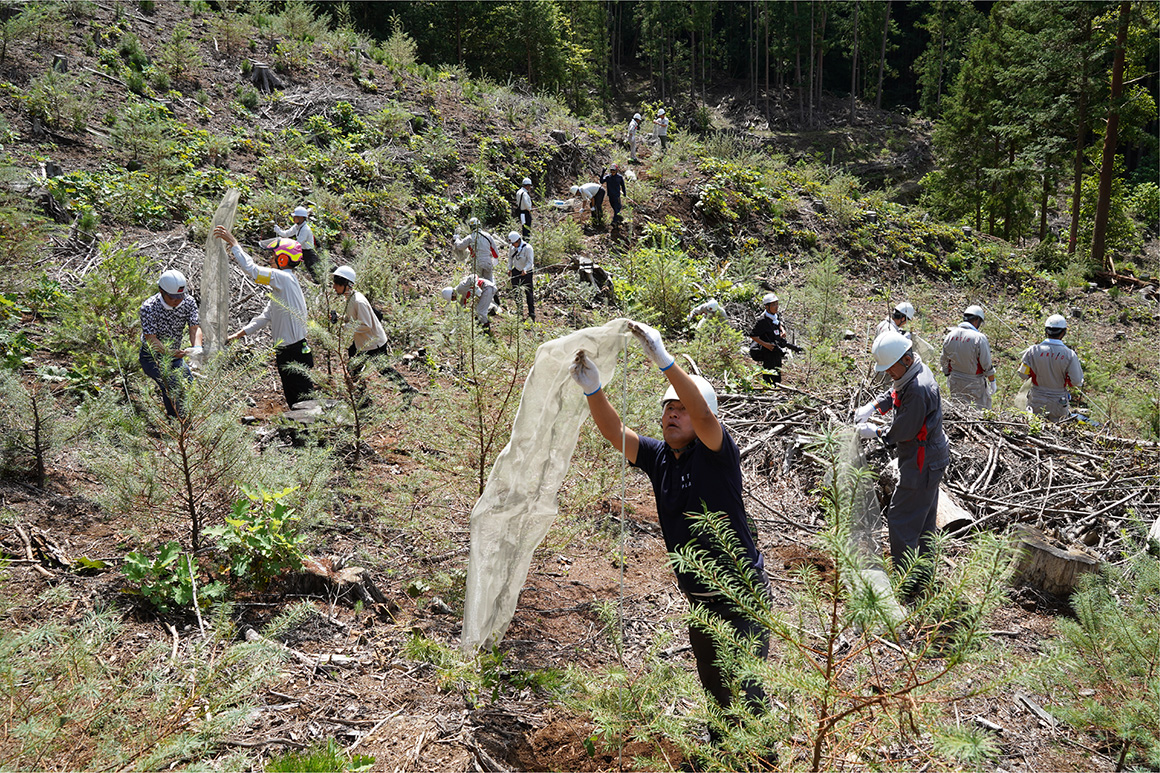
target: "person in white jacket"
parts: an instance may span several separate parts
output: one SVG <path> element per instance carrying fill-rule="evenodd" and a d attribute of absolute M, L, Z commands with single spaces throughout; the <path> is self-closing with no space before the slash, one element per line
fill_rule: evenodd
<path fill-rule="evenodd" d="M 292 225 L 284 229 L 274 224 L 274 232 L 280 237 L 294 239 L 302 245 L 302 254 L 308 270 L 314 279 L 318 258 L 315 239 L 308 221 L 310 211 L 304 206 L 299 206 L 292 212 Z"/>
<path fill-rule="evenodd" d="M 274 341 L 276 363 L 287 404 L 291 407 L 305 399 L 313 389 L 312 379 L 299 368 L 314 368 L 313 354 L 306 340 L 307 307 L 305 299 L 293 269 L 297 264 L 292 253 L 277 249 L 271 251 L 271 267 L 261 268 L 241 247 L 234 235 L 222 225 L 214 228 L 213 235 L 229 245 L 232 256 L 246 274 L 260 286 L 269 290 L 271 296 L 262 312 L 241 329 L 228 336 L 227 343 L 254 334 L 269 325 Z"/>
<path fill-rule="evenodd" d="M 1068 323 L 1062 315 L 1052 314 L 1045 322 L 1045 340 L 1030 347 L 1023 352 L 1019 369 L 1019 376 L 1025 380 L 1029 379 L 1033 382 L 1028 395 L 1028 409 L 1034 413 L 1045 416 L 1054 421 L 1064 420 L 1071 415 L 1069 387 L 1080 388 L 1084 381 L 1084 374 L 1077 354 L 1062 342 L 1068 330 Z"/>
<path fill-rule="evenodd" d="M 948 389 L 951 396 L 985 409 L 991 408 L 995 371 L 988 339 L 981 331 L 985 315 L 984 309 L 976 304 L 965 309 L 963 320 L 957 327 L 951 329 L 944 339 L 940 362 L 941 369 L 947 377 Z"/>
<path fill-rule="evenodd" d="M 465 250 L 470 254 L 474 273 L 494 283 L 494 269 L 499 260 L 498 241 L 492 234 L 482 228 L 478 218 L 473 217 L 468 220 L 468 225 L 471 229 L 471 233 L 464 237 L 456 236 L 453 242 L 453 249 L 460 251 Z"/>
<path fill-rule="evenodd" d="M 666 114 L 665 110 L 662 108 L 658 110 L 656 118 L 653 119 L 654 129 L 654 135 L 659 141 L 661 145 L 662 151 L 667 150 L 667 133 L 670 121 Z"/>
<path fill-rule="evenodd" d="M 524 287 L 530 321 L 535 321 L 535 311 L 533 287 L 534 267 L 534 248 L 517 232 L 513 231 L 508 234 L 511 245 L 508 262 L 512 286 L 518 292 L 520 286 Z"/>
<path fill-rule="evenodd" d="M 515 200 L 515 209 L 521 226 L 522 236 L 527 239 L 531 234 L 532 214 L 532 203 L 531 196 L 532 182 L 530 178 L 524 177 L 521 183 L 521 187 L 517 189 Z"/>
<path fill-rule="evenodd" d="M 457 301 L 465 307 L 471 300 L 475 300 L 475 316 L 480 325 L 486 332 L 490 332 L 490 315 L 497 289 L 495 283 L 482 277 L 470 274 L 465 276 L 456 287 L 445 287 L 441 292 L 443 298 L 448 301 Z"/>
<path fill-rule="evenodd" d="M 365 295 L 355 290 L 356 272 L 352 267 L 343 265 L 337 268 L 332 274 L 332 284 L 335 293 L 347 300 L 343 314 L 344 326 L 352 335 L 352 342 L 347 350 L 351 376 L 358 379 L 364 366 L 373 358 L 378 361 L 370 365 L 398 386 L 403 393 L 413 393 L 417 391 L 409 385 L 401 373 L 388 363 L 390 352 L 388 339 L 379 317 Z M 337 321 L 337 313 L 332 312 L 332 323 Z"/>
<path fill-rule="evenodd" d="M 640 113 L 636 113 L 630 121 L 628 126 L 626 138 L 630 151 L 631 162 L 640 162 L 637 156 L 638 138 L 638 133 L 643 120 Z"/>

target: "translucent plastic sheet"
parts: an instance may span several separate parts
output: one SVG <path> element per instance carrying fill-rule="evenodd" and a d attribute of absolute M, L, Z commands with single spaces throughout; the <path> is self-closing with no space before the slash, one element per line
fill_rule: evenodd
<path fill-rule="evenodd" d="M 1014 404 L 1017 411 L 1025 413 L 1028 409 L 1028 397 L 1032 384 L 1031 379 L 1026 379 L 1014 397 Z"/>
<path fill-rule="evenodd" d="M 850 430 L 842 451 L 842 457 L 837 470 L 839 489 L 843 496 L 849 496 L 851 503 L 851 519 L 850 538 L 852 551 L 860 556 L 862 569 L 852 580 L 850 591 L 859 594 L 873 592 L 880 600 L 891 627 L 905 618 L 905 611 L 896 599 L 882 564 L 882 554 L 879 537 L 883 529 L 883 515 L 877 498 L 875 476 L 865 474 L 867 463 L 857 434 Z"/>
<path fill-rule="evenodd" d="M 238 189 L 229 189 L 219 205 L 210 225 L 210 231 L 205 244 L 205 257 L 201 274 L 201 300 L 199 308 L 204 345 L 204 356 L 208 357 L 224 347 L 225 340 L 228 335 L 230 290 L 229 279 L 230 266 L 225 243 L 213 236 L 213 228 L 223 224 L 228 230 L 233 228 L 239 196 Z"/>
<path fill-rule="evenodd" d="M 916 333 L 912 335 L 912 347 L 922 360 L 929 365 L 938 361 L 938 357 L 932 345 Z"/>
<path fill-rule="evenodd" d="M 541 345 L 528 375 L 507 446 L 500 453 L 470 517 L 470 546 L 461 650 L 468 654 L 500 642 L 509 626 L 535 550 L 548 531 L 558 511 L 557 494 L 567 472 L 582 423 L 589 413 L 585 397 L 568 372 L 577 349 L 584 349 L 599 368 L 604 385 L 614 377 L 617 355 L 625 346 L 628 319 L 615 319 L 600 327 L 587 328 Z"/>

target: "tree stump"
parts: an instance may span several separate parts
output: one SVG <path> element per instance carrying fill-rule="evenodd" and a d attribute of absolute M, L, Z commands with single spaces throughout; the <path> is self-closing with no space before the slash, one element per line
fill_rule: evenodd
<path fill-rule="evenodd" d="M 1012 578 L 1013 584 L 1025 584 L 1058 596 L 1067 596 L 1073 592 L 1079 580 L 1084 574 L 1097 572 L 1101 564 L 1100 560 L 1084 552 L 1074 549 L 1064 549 L 1050 544 L 1043 532 L 1028 526 L 1020 526 L 1019 530 L 1020 558 Z"/>
<path fill-rule="evenodd" d="M 282 89 L 283 85 L 280 81 L 273 73 L 268 64 L 251 60 L 252 66 L 250 77 L 251 82 L 261 91 L 268 92 Z"/>
<path fill-rule="evenodd" d="M 51 69 L 57 72 L 64 73 L 68 72 L 68 60 L 63 54 L 54 54 Z"/>

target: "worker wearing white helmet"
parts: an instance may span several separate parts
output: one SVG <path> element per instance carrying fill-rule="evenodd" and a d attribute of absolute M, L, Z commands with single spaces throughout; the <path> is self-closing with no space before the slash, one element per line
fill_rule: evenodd
<path fill-rule="evenodd" d="M 667 133 L 670 122 L 663 107 L 657 111 L 657 116 L 653 119 L 654 131 L 654 135 L 659 141 L 663 150 L 667 149 Z"/>
<path fill-rule="evenodd" d="M 941 396 L 933 373 L 912 350 L 910 341 L 897 332 L 887 331 L 875 339 L 872 350 L 876 371 L 887 373 L 892 380 L 892 387 L 855 412 L 858 435 L 865 438 L 880 438 L 888 445 L 896 446 L 899 471 L 899 482 L 891 499 L 887 514 L 891 554 L 896 570 L 906 574 L 907 580 L 903 586 L 905 596 L 911 601 L 932 579 L 933 566 L 930 562 L 936 524 L 939 484 L 950 461 L 949 444 L 942 427 Z M 893 412 L 889 427 L 881 428 L 867 420 L 874 415 L 884 416 Z M 924 558 L 919 566 L 914 563 L 917 557 Z"/>
<path fill-rule="evenodd" d="M 635 467 L 646 473 L 652 483 L 660 525 L 668 553 L 700 549 L 736 580 L 768 591 L 763 562 L 744 506 L 739 447 L 717 419 L 717 395 L 705 379 L 687 374 L 666 350 L 657 330 L 631 321 L 628 328 L 667 379 L 668 388 L 662 399 L 661 440 L 641 435 L 626 427 L 602 389 L 600 372 L 583 350 L 577 352 L 569 372 L 582 389 L 599 433 Z M 748 619 L 692 571 L 676 569 L 677 583 L 691 604 L 700 606 L 732 628 L 741 640 L 751 641 L 754 654 L 763 659 L 768 655 L 768 630 Z M 719 645 L 711 634 L 694 624 L 689 626 L 689 635 L 701 684 L 719 705 L 727 708 L 733 699 L 730 687 L 733 677 L 716 652 Z M 695 528 L 695 520 L 703 513 L 719 514 L 744 555 L 740 564 Z M 748 682 L 742 685 L 749 708 L 758 713 L 768 708 L 761 684 Z"/>
<path fill-rule="evenodd" d="M 891 315 L 877 325 L 872 342 L 887 331 L 892 331 L 900 334 L 909 340 L 913 339 L 911 332 L 905 329 L 908 323 L 913 320 L 916 315 L 915 307 L 909 302 L 905 301 L 895 305 L 891 311 Z M 874 390 L 886 389 L 891 380 L 884 373 L 876 371 L 871 366 L 870 377 L 870 387 Z"/>
<path fill-rule="evenodd" d="M 1084 380 L 1084 374 L 1077 354 L 1062 342 L 1069 326 L 1063 315 L 1053 314 L 1045 322 L 1045 339 L 1023 351 L 1018 375 L 1023 379 L 1031 379 L 1032 385 L 1028 394 L 1028 409 L 1037 414 L 1043 415 L 1054 421 L 1059 421 L 1067 418 L 1071 415 L 1069 387 L 1081 388 Z"/>
<path fill-rule="evenodd" d="M 638 162 L 637 152 L 638 142 L 638 133 L 643 120 L 640 113 L 636 113 L 629 122 L 626 135 L 626 141 L 629 149 L 632 162 Z"/>
<path fill-rule="evenodd" d="M 155 381 L 160 389 L 166 413 L 171 416 L 181 415 L 185 387 L 193 378 L 185 357 L 202 352 L 202 333 L 199 323 L 199 311 L 197 303 L 187 292 L 187 280 L 181 272 L 170 269 L 161 273 L 158 282 L 158 292 L 142 303 L 139 312 L 142 334 L 139 361 L 145 374 Z M 187 328 L 191 347 L 185 348 L 183 344 Z"/>
<path fill-rule="evenodd" d="M 274 231 L 280 237 L 295 239 L 302 247 L 302 255 L 310 276 L 314 279 L 318 258 L 315 239 L 308 221 L 309 217 L 309 210 L 304 206 L 300 205 L 292 211 L 292 225 L 284 229 L 274 224 Z M 317 277 L 319 281 L 323 281 L 321 277 Z"/>
<path fill-rule="evenodd" d="M 517 299 L 520 286 L 524 288 L 529 317 L 531 321 L 535 322 L 535 311 L 533 287 L 534 267 L 534 249 L 519 232 L 513 231 L 508 234 L 510 245 L 508 264 L 512 287 L 517 293 Z"/>
<path fill-rule="evenodd" d="M 515 197 L 515 203 L 514 207 L 516 216 L 520 223 L 523 237 L 529 238 L 532 221 L 532 203 L 531 196 L 532 182 L 530 178 L 524 177 L 520 186 L 517 190 Z"/>
<path fill-rule="evenodd" d="M 494 269 L 499 260 L 498 239 L 482 227 L 478 218 L 472 216 L 468 221 L 468 227 L 472 230 L 467 236 L 461 237 L 457 234 L 453 242 L 453 249 L 459 251 L 466 250 L 472 259 L 472 265 L 474 273 L 494 283 Z"/>
<path fill-rule="evenodd" d="M 476 320 L 485 331 L 490 331 L 490 313 L 497 309 L 493 303 L 497 289 L 495 283 L 477 275 L 466 275 L 456 287 L 444 287 L 441 292 L 443 298 L 448 301 L 456 301 L 466 307 L 470 300 L 476 300 L 474 309 Z"/>
<path fill-rule="evenodd" d="M 582 214 L 592 213 L 594 218 L 602 218 L 603 212 L 602 206 L 605 193 L 604 189 L 600 183 L 592 182 L 571 186 L 570 192 L 574 197 L 578 197 L 580 201 Z"/>
<path fill-rule="evenodd" d="M 271 250 L 270 267 L 261 267 L 241 247 L 235 236 L 224 226 L 218 225 L 212 234 L 229 245 L 231 255 L 245 273 L 260 287 L 268 289 L 271 295 L 263 311 L 241 329 L 227 337 L 227 342 L 253 335 L 268 326 L 271 331 L 275 353 L 275 360 L 286 402 L 291 407 L 308 398 L 314 387 L 311 378 L 303 369 L 312 369 L 314 362 L 312 350 L 306 340 L 307 311 L 305 298 L 293 269 L 297 264 L 276 246 Z"/>
<path fill-rule="evenodd" d="M 416 392 L 399 372 L 387 362 L 390 355 L 388 339 L 379 317 L 371 303 L 363 293 L 355 290 L 356 272 L 352 267 L 343 265 L 332 272 L 332 283 L 334 292 L 345 300 L 343 315 L 344 329 L 352 335 L 352 342 L 347 350 L 347 361 L 351 377 L 358 379 L 367 360 L 372 357 L 378 360 L 372 366 L 396 384 L 404 394 Z M 332 323 L 339 321 L 336 312 L 331 312 Z M 365 390 L 365 385 L 360 385 L 360 389 Z"/>
<path fill-rule="evenodd" d="M 940 361 L 941 369 L 947 377 L 949 396 L 971 403 L 983 409 L 991 408 L 995 371 L 988 339 L 981 331 L 985 315 L 984 309 L 976 304 L 965 308 L 962 323 L 950 330 L 944 339 Z"/>
<path fill-rule="evenodd" d="M 761 300 L 765 312 L 758 316 L 749 334 L 752 342 L 750 349 L 750 356 L 768 371 L 761 375 L 767 383 L 781 383 L 781 371 L 786 349 L 801 353 L 801 348 L 793 344 L 788 340 L 783 320 L 779 310 L 780 301 L 775 293 L 767 293 Z"/>

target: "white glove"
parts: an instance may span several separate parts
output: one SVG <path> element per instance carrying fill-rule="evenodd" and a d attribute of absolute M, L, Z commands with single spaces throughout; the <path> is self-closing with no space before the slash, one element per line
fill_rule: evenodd
<path fill-rule="evenodd" d="M 578 350 L 569 369 L 571 377 L 583 389 L 585 396 L 592 396 L 601 389 L 601 379 L 599 371 L 595 363 L 588 358 L 584 350 Z"/>
<path fill-rule="evenodd" d="M 631 321 L 627 324 L 630 331 L 640 342 L 646 354 L 662 371 L 666 370 L 676 362 L 665 348 L 659 331 L 647 325 Z"/>
<path fill-rule="evenodd" d="M 854 414 L 854 419 L 855 423 L 863 423 L 875 413 L 876 408 L 875 403 L 871 402 L 864 405 L 857 409 Z"/>
<path fill-rule="evenodd" d="M 188 356 L 197 356 L 202 354 L 204 350 L 202 346 L 193 346 L 185 350 L 185 354 Z"/>
<path fill-rule="evenodd" d="M 862 422 L 857 425 L 857 429 L 859 437 L 865 439 L 873 439 L 878 437 L 878 431 L 876 426 L 866 422 Z"/>
<path fill-rule="evenodd" d="M 994 380 L 988 380 L 987 391 L 989 395 L 993 395 L 997 393 L 997 382 Z"/>

